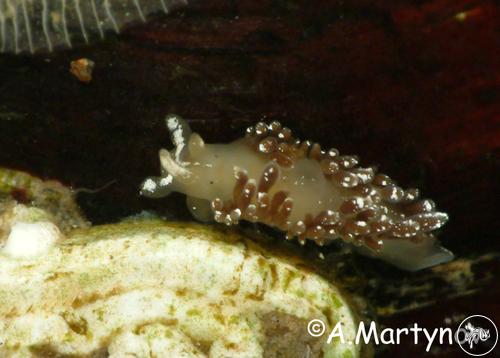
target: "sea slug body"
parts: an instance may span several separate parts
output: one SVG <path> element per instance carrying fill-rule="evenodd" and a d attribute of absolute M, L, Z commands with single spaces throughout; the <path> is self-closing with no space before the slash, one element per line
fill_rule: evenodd
<path fill-rule="evenodd" d="M 160 12 L 167 13 L 178 6 L 186 4 L 186 0 L 32 0 L 0 0 L 0 52 L 13 53 L 44 51 L 51 51 L 58 47 L 71 47 L 76 43 L 88 43 L 96 38 L 103 39 L 108 31 L 119 33 L 123 27 L 129 24 L 140 21 L 144 22 L 149 15 Z"/>
<path fill-rule="evenodd" d="M 339 238 L 357 247 L 362 253 L 379 258 L 406 270 L 417 270 L 451 260 L 453 256 L 451 252 L 440 246 L 432 232 L 445 224 L 448 219 L 447 214 L 435 211 L 435 204 L 430 200 L 419 200 L 418 189 L 403 190 L 384 174 L 376 173 L 375 169 L 358 167 L 358 157 L 341 155 L 336 149 L 322 150 L 319 144 L 295 139 L 290 129 L 281 126 L 280 122 L 260 123 L 247 129 L 246 136 L 227 144 L 206 144 L 197 133 L 191 133 L 188 124 L 178 116 L 167 116 L 166 121 L 175 148 L 170 152 L 164 149 L 159 152 L 163 175 L 146 179 L 142 185 L 141 194 L 151 197 L 162 197 L 174 191 L 186 194 L 188 207 L 196 218 L 202 221 L 214 220 L 229 225 L 235 225 L 241 220 L 266 224 L 285 232 L 287 239 L 297 238 L 303 245 L 308 238 L 321 246 Z"/>

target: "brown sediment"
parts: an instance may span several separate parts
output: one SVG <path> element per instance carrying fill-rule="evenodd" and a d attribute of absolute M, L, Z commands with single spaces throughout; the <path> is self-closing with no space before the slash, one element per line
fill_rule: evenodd
<path fill-rule="evenodd" d="M 93 61 L 86 58 L 82 58 L 77 60 L 71 61 L 70 66 L 70 71 L 79 81 L 83 83 L 87 83 L 91 82 L 92 78 L 92 74 L 95 64 Z"/>
<path fill-rule="evenodd" d="M 321 349 L 322 342 L 320 338 L 315 338 L 308 334 L 306 329 L 308 321 L 303 319 L 299 319 L 295 317 L 282 312 L 274 311 L 261 316 L 261 321 L 263 326 L 265 347 L 263 356 L 270 358 L 288 357 L 292 358 L 309 357 L 323 357 L 323 353 Z"/>

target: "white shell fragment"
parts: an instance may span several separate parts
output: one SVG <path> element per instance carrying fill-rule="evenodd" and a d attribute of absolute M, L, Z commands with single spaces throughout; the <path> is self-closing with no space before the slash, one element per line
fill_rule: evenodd
<path fill-rule="evenodd" d="M 3 248 L 1 252 L 6 255 L 19 258 L 30 258 L 47 253 L 49 250 L 62 236 L 58 228 L 52 222 L 39 222 L 33 223 L 19 222 L 12 227 L 4 248 Z"/>
<path fill-rule="evenodd" d="M 55 245 L 39 244 L 44 250 L 36 250 L 39 255 L 31 255 L 28 262 L 6 254 L 18 251 L 17 236 L 23 237 L 22 243 L 38 241 L 49 242 L 46 229 L 42 224 L 16 224 L 0 257 L 0 357 L 114 357 L 271 357 L 269 342 L 281 339 L 276 330 L 270 332 L 269 327 L 282 319 L 291 331 L 294 326 L 302 333 L 285 344 L 295 349 L 302 349 L 313 357 L 359 357 L 362 346 L 346 344 L 354 339 L 358 321 L 353 310 L 336 287 L 316 274 L 274 256 L 255 244 L 233 233 L 226 233 L 201 225 L 186 225 L 153 221 L 126 223 L 76 230 Z M 335 324 L 340 323 L 346 342 L 325 343 L 328 335 L 315 339 L 307 335 L 307 323 L 312 319 L 319 319 L 326 323 L 326 331 L 330 332 Z"/>
<path fill-rule="evenodd" d="M 60 230 L 53 222 L 53 218 L 43 210 L 19 204 L 10 203 L 3 205 L 6 207 L 0 210 L 0 254 L 6 255 L 15 258 L 30 258 L 45 254 L 57 242 L 63 239 L 64 237 Z"/>

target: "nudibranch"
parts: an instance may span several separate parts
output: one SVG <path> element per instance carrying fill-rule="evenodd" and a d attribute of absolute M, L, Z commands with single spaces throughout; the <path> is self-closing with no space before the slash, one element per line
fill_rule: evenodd
<path fill-rule="evenodd" d="M 144 22 L 149 15 L 160 12 L 167 13 L 175 8 L 186 4 L 188 0 L 70 0 L 0 0 L 0 52 L 13 53 L 28 52 L 33 53 L 39 50 L 51 51 L 57 47 L 71 47 L 76 43 L 88 43 L 95 38 L 103 39 L 108 31 L 119 33 L 122 28 L 129 24 L 140 21 Z"/>
<path fill-rule="evenodd" d="M 340 155 L 337 149 L 322 150 L 319 144 L 295 139 L 289 129 L 275 121 L 269 124 L 261 122 L 247 129 L 246 136 L 227 144 L 206 144 L 197 133 L 192 133 L 186 121 L 176 116 L 167 116 L 166 123 L 175 147 L 171 152 L 161 148 L 159 155 L 163 172 L 161 177 L 150 177 L 142 183 L 141 194 L 150 197 L 162 197 L 174 191 L 186 194 L 188 207 L 196 219 L 235 225 L 241 220 L 262 223 L 286 232 L 286 239 L 297 238 L 302 245 L 308 238 L 321 246 L 338 239 L 355 246 L 364 254 L 381 259 L 406 270 L 417 270 L 452 260 L 453 254 L 441 246 L 431 232 L 443 226 L 448 219 L 447 214 L 436 211 L 434 202 L 430 200 L 420 200 L 417 188 L 404 190 L 386 175 L 377 173 L 373 167 L 365 168 L 359 167 L 357 156 Z"/>

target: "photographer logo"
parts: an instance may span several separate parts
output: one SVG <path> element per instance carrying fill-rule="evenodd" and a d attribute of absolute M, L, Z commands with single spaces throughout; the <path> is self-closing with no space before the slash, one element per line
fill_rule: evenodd
<path fill-rule="evenodd" d="M 483 356 L 493 351 L 498 341 L 498 330 L 492 320 L 485 316 L 479 315 L 474 315 L 466 318 L 459 326 L 455 334 L 455 340 L 464 352 L 472 356 Z"/>

